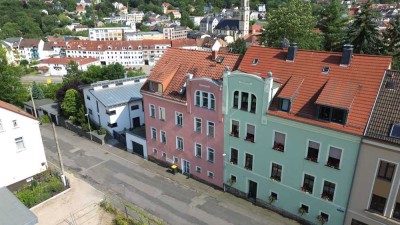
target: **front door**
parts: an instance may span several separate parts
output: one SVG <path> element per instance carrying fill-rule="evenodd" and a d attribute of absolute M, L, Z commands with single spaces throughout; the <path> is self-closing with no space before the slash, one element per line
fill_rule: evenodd
<path fill-rule="evenodd" d="M 188 175 L 190 174 L 190 162 L 183 159 L 182 160 L 183 163 L 181 164 L 183 165 L 182 169 L 182 173 Z"/>
<path fill-rule="evenodd" d="M 136 117 L 132 119 L 133 128 L 140 127 L 140 118 L 138 117 Z"/>
<path fill-rule="evenodd" d="M 249 187 L 248 196 L 249 199 L 253 199 L 255 200 L 257 196 L 257 183 L 251 180 L 250 179 L 248 183 Z"/>

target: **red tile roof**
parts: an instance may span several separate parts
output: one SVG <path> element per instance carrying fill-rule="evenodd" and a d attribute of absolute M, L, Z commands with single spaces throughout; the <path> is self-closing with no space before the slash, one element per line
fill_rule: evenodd
<path fill-rule="evenodd" d="M 247 51 L 239 67 L 239 70 L 253 74 L 260 74 L 264 78 L 269 71 L 273 73 L 274 81 L 283 84 L 280 91 L 286 96 L 290 96 L 296 86 L 291 83 L 289 78 L 304 79 L 292 103 L 290 112 L 288 113 L 277 110 L 278 99 L 275 97 L 267 114 L 269 114 L 285 118 L 359 135 L 363 134 L 385 71 L 389 67 L 392 57 L 354 54 L 349 67 L 340 66 L 341 53 L 337 53 L 317 51 L 298 50 L 294 62 L 290 62 L 286 61 L 287 49 L 280 49 L 268 48 L 257 46 L 250 46 Z M 342 107 L 347 107 L 351 106 L 348 116 L 347 123 L 343 125 L 316 120 L 316 100 L 326 104 L 340 105 Z M 322 73 L 322 69 L 325 65 L 330 67 L 329 73 L 326 74 Z M 257 65 L 252 65 L 252 61 L 256 58 L 260 59 Z M 289 85 L 289 91 L 285 90 L 286 85 Z M 277 97 L 281 94 L 278 92 Z"/>
<path fill-rule="evenodd" d="M 83 65 L 94 62 L 99 61 L 98 59 L 92 58 L 47 58 L 49 59 L 45 59 L 41 60 L 41 63 L 50 64 L 58 64 L 65 65 L 69 63 L 70 61 L 74 61 L 79 65 Z"/>
<path fill-rule="evenodd" d="M 163 84 L 164 90 L 162 94 L 162 97 L 182 102 L 186 102 L 186 95 L 179 94 L 179 92 L 186 80 L 186 74 L 189 73 L 193 74 L 193 78 L 208 78 L 217 80 L 222 78 L 223 72 L 227 66 L 232 70 L 236 69 L 241 59 L 240 55 L 232 54 L 225 54 L 219 53 L 217 57 L 224 57 L 222 63 L 218 63 L 211 58 L 211 52 L 205 51 L 199 51 L 173 48 L 169 48 L 164 54 L 153 69 L 148 79 L 148 80 L 142 88 L 142 91 L 148 92 L 149 88 L 148 82 L 153 81 L 158 82 Z"/>
<path fill-rule="evenodd" d="M 0 108 L 6 109 L 7 110 L 21 115 L 35 120 L 37 119 L 30 114 L 24 111 L 18 107 L 8 103 L 0 100 Z"/>

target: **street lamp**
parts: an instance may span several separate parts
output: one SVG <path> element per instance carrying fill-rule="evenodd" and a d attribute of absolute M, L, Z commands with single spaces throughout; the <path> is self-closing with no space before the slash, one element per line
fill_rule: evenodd
<path fill-rule="evenodd" d="M 92 142 L 92 136 L 90 122 L 89 118 L 89 114 L 85 114 L 85 116 L 87 117 L 88 125 L 90 134 L 90 138 Z"/>

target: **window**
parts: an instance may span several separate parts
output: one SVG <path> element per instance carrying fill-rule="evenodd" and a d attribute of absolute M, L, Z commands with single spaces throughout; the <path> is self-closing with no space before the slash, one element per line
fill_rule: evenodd
<path fill-rule="evenodd" d="M 280 110 L 285 112 L 289 112 L 290 110 L 290 100 L 288 99 L 280 99 Z"/>
<path fill-rule="evenodd" d="M 99 112 L 99 105 L 97 100 L 96 102 L 96 106 L 98 114 Z"/>
<path fill-rule="evenodd" d="M 284 152 L 285 148 L 285 139 L 286 135 L 282 133 L 278 132 L 275 131 L 274 134 L 274 140 L 273 149 L 279 151 Z"/>
<path fill-rule="evenodd" d="M 176 125 L 181 126 L 183 126 L 183 115 L 182 113 L 176 112 L 175 115 L 175 121 Z"/>
<path fill-rule="evenodd" d="M 202 92 L 202 107 L 203 107 L 207 108 L 208 106 L 208 93 L 206 92 Z"/>
<path fill-rule="evenodd" d="M 179 159 L 178 158 L 178 157 L 173 156 L 173 160 L 175 164 L 178 164 Z"/>
<path fill-rule="evenodd" d="M 159 118 L 160 120 L 165 121 L 165 108 L 161 107 L 159 107 Z"/>
<path fill-rule="evenodd" d="M 318 218 L 318 219 L 321 223 L 322 224 L 326 223 L 326 221 L 327 223 L 329 219 L 329 215 L 323 212 L 321 212 Z"/>
<path fill-rule="evenodd" d="M 211 137 L 214 137 L 214 127 L 216 125 L 212 122 L 208 122 L 207 125 L 207 135 Z"/>
<path fill-rule="evenodd" d="M 272 200 L 277 200 L 278 198 L 278 194 L 274 192 L 271 192 L 270 196 L 271 200 L 274 199 Z"/>
<path fill-rule="evenodd" d="M 318 157 L 320 144 L 316 142 L 312 141 L 309 141 L 308 144 L 308 149 L 306 159 L 311 161 L 316 162 L 318 161 Z"/>
<path fill-rule="evenodd" d="M 14 128 L 18 127 L 18 125 L 17 120 L 13 120 L 12 123 L 13 121 L 13 126 Z"/>
<path fill-rule="evenodd" d="M 386 198 L 373 194 L 372 197 L 370 205 L 370 210 L 376 211 L 377 212 L 381 214 L 383 214 L 385 208 L 386 202 Z"/>
<path fill-rule="evenodd" d="M 390 136 L 390 137 L 399 138 L 400 138 L 400 124 L 393 124 L 391 129 Z"/>
<path fill-rule="evenodd" d="M 256 105 L 257 99 L 255 95 L 253 94 L 251 94 L 251 102 L 250 111 L 251 113 L 255 113 L 256 111 Z"/>
<path fill-rule="evenodd" d="M 157 132 L 156 128 L 151 128 L 151 139 L 156 140 L 157 136 Z"/>
<path fill-rule="evenodd" d="M 389 163 L 390 162 L 380 161 L 380 164 L 378 174 L 377 173 L 378 178 L 380 178 L 386 180 L 390 182 L 391 181 L 396 167 L 395 164 Z"/>
<path fill-rule="evenodd" d="M 260 59 L 257 58 L 253 59 L 252 64 L 253 65 L 257 65 L 259 61 L 259 60 Z"/>
<path fill-rule="evenodd" d="M 247 131 L 245 140 L 248 141 L 253 142 L 254 144 L 255 134 L 255 126 L 253 125 L 247 124 Z"/>
<path fill-rule="evenodd" d="M 201 173 L 201 167 L 196 166 L 196 171 L 197 173 Z"/>
<path fill-rule="evenodd" d="M 85 97 L 88 99 L 86 100 L 90 100 L 89 101 L 91 100 L 90 97 L 90 96 Z"/>
<path fill-rule="evenodd" d="M 92 109 L 89 109 L 88 107 L 88 111 L 91 116 L 93 114 Z"/>
<path fill-rule="evenodd" d="M 150 105 L 150 117 L 155 118 L 155 106 L 154 105 Z"/>
<path fill-rule="evenodd" d="M 351 224 L 352 225 L 369 225 L 365 223 L 355 219 L 352 219 Z"/>
<path fill-rule="evenodd" d="M 209 178 L 214 178 L 214 173 L 210 171 L 207 172 L 209 173 L 207 173 Z"/>
<path fill-rule="evenodd" d="M 227 182 L 231 183 L 231 185 L 237 182 L 237 179 L 235 175 L 231 175 L 229 181 Z"/>
<path fill-rule="evenodd" d="M 167 142 L 166 137 L 166 132 L 164 131 L 160 131 L 160 135 L 161 139 L 160 142 L 164 144 L 166 144 L 166 140 Z"/>
<path fill-rule="evenodd" d="M 15 138 L 15 142 L 16 144 L 17 150 L 21 150 L 25 149 L 24 140 L 23 142 L 23 137 L 17 137 L 19 138 Z"/>
<path fill-rule="evenodd" d="M 139 105 L 132 105 L 131 108 L 131 110 L 135 110 L 139 109 Z"/>
<path fill-rule="evenodd" d="M 245 156 L 245 169 L 247 169 L 251 171 L 252 171 L 253 165 L 253 155 L 246 153 Z"/>
<path fill-rule="evenodd" d="M 116 114 L 116 110 L 110 110 L 112 111 L 106 110 L 106 114 L 109 115 L 115 115 Z"/>
<path fill-rule="evenodd" d="M 195 94 L 195 105 L 197 106 L 201 106 L 201 107 L 210 109 L 215 110 L 215 105 L 216 105 L 215 101 L 215 97 L 214 94 L 206 92 L 200 91 L 196 91 Z"/>
<path fill-rule="evenodd" d="M 162 156 L 163 158 L 167 158 L 167 154 L 164 152 L 162 152 Z"/>
<path fill-rule="evenodd" d="M 242 92 L 241 95 L 241 110 L 247 111 L 248 110 L 249 94 L 245 92 Z"/>
<path fill-rule="evenodd" d="M 231 133 L 230 135 L 235 137 L 239 137 L 239 121 L 233 120 L 232 121 Z"/>
<path fill-rule="evenodd" d="M 200 118 L 195 118 L 194 131 L 200 133 L 201 133 L 201 130 L 202 122 Z"/>
<path fill-rule="evenodd" d="M 214 163 L 214 149 L 208 148 L 207 149 L 207 160 L 212 163 Z"/>
<path fill-rule="evenodd" d="M 341 124 L 345 124 L 347 115 L 347 111 L 345 110 L 331 107 L 323 106 L 319 106 L 318 119 L 324 120 L 330 122 L 332 122 Z"/>
<path fill-rule="evenodd" d="M 328 160 L 326 165 L 333 168 L 338 169 L 339 169 L 341 156 L 342 151 L 343 150 L 338 148 L 332 147 L 330 147 Z"/>
<path fill-rule="evenodd" d="M 203 157 L 202 156 L 202 146 L 199 144 L 195 144 L 195 156 L 199 158 Z"/>
<path fill-rule="evenodd" d="M 309 206 L 302 204 L 301 204 L 300 208 L 302 209 L 304 213 L 308 213 L 309 211 Z"/>
<path fill-rule="evenodd" d="M 238 161 L 238 150 L 233 148 L 231 148 L 231 153 L 230 157 L 231 157 L 230 161 L 232 164 L 237 165 Z"/>
<path fill-rule="evenodd" d="M 331 182 L 328 181 L 324 181 L 324 183 L 322 195 L 321 197 L 324 199 L 325 199 L 329 201 L 333 201 L 335 189 L 335 184 Z"/>
<path fill-rule="evenodd" d="M 153 149 L 153 155 L 156 155 L 158 152 L 158 150 L 154 148 Z"/>
<path fill-rule="evenodd" d="M 195 96 L 195 104 L 196 106 L 200 106 L 200 105 L 201 99 L 200 101 L 201 97 L 200 94 L 201 96 L 200 91 L 196 91 Z"/>
<path fill-rule="evenodd" d="M 179 137 L 176 137 L 176 148 L 179 150 L 183 150 L 183 138 Z"/>
<path fill-rule="evenodd" d="M 235 91 L 234 93 L 233 104 L 233 108 L 236 108 L 237 110 L 238 106 L 239 96 L 239 91 Z"/>
<path fill-rule="evenodd" d="M 392 217 L 398 220 L 400 220 L 400 203 L 396 202 Z"/>
<path fill-rule="evenodd" d="M 215 98 L 214 94 L 210 94 L 210 109 L 215 110 Z"/>
<path fill-rule="evenodd" d="M 113 128 L 117 127 L 118 126 L 117 123 L 108 123 L 108 127 Z"/>
<path fill-rule="evenodd" d="M 313 190 L 314 181 L 314 177 L 310 175 L 306 174 L 305 173 L 304 177 L 302 189 L 302 191 L 307 192 L 311 194 L 312 194 Z"/>
<path fill-rule="evenodd" d="M 281 181 L 282 167 L 283 166 L 273 163 L 272 162 L 271 178 L 272 179 L 277 181 Z"/>

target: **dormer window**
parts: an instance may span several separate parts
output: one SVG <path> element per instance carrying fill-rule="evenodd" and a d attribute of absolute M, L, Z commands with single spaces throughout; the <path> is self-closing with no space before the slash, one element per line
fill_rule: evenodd
<path fill-rule="evenodd" d="M 326 121 L 335 123 L 342 124 L 344 125 L 346 122 L 348 111 L 346 110 L 341 109 L 332 107 L 324 106 L 323 107 L 322 105 L 318 107 L 318 119 Z"/>
<path fill-rule="evenodd" d="M 110 46 L 108 46 L 108 49 L 111 50 L 113 48 Z"/>
<path fill-rule="evenodd" d="M 393 124 L 391 129 L 390 136 L 391 137 L 396 138 L 400 138 L 400 124 Z"/>
<path fill-rule="evenodd" d="M 132 46 L 129 46 L 128 49 L 131 50 L 132 48 Z"/>
<path fill-rule="evenodd" d="M 291 103 L 289 99 L 281 98 L 280 100 L 280 104 L 279 108 L 281 111 L 288 112 L 290 111 Z"/>
<path fill-rule="evenodd" d="M 253 59 L 252 64 L 253 65 L 257 65 L 259 61 L 259 60 L 260 59 L 257 58 Z"/>
<path fill-rule="evenodd" d="M 162 92 L 162 84 L 154 82 L 155 81 L 150 81 L 149 84 L 149 89 L 151 92 L 155 92 L 160 93 Z"/>

